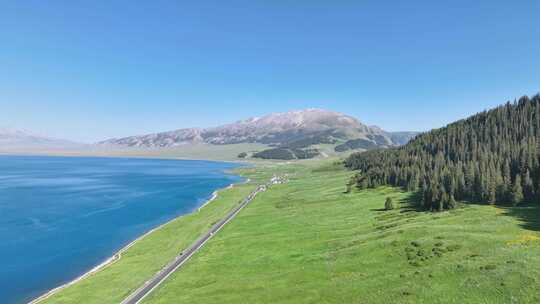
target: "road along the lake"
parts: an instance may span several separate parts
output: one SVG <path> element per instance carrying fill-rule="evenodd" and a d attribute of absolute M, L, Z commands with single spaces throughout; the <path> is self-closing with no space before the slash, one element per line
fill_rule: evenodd
<path fill-rule="evenodd" d="M 240 204 L 231 211 L 221 220 L 212 226 L 210 230 L 198 239 L 189 247 L 183 251 L 172 261 L 134 292 L 125 299 L 121 304 L 135 304 L 139 303 L 174 272 L 184 264 L 193 255 L 226 224 L 230 221 L 246 206 L 255 198 L 258 193 L 263 192 L 272 184 L 276 183 L 275 176 L 267 185 L 260 185 L 246 197 L 242 200 Z"/>

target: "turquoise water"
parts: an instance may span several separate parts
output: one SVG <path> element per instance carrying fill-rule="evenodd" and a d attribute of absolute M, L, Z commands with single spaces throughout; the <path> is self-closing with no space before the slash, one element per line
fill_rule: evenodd
<path fill-rule="evenodd" d="M 213 191 L 239 181 L 240 177 L 225 173 L 224 170 L 235 168 L 235 164 L 201 161 L 106 158 L 10 156 L 0 156 L 0 258 L 2 262 L 0 269 L 0 303 L 24 303 L 48 290 L 73 279 L 100 263 L 122 247 L 143 233 L 177 216 L 194 210 L 210 197 Z"/>

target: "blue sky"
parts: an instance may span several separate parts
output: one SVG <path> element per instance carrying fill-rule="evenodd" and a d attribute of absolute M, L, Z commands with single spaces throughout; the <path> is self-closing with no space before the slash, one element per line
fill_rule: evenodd
<path fill-rule="evenodd" d="M 526 94 L 534 94 L 540 90 L 540 42 L 539 1 L 279 1 L 92 1 L 0 1 L 0 125 L 29 129 L 54 136 L 90 142 L 107 138 L 196 126 L 212 126 L 266 113 L 313 107 L 345 112 L 368 124 L 376 124 L 388 130 L 428 130 Z"/>

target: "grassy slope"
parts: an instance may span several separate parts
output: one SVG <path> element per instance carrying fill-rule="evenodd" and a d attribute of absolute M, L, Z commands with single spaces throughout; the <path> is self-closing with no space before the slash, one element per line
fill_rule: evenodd
<path fill-rule="evenodd" d="M 407 207 L 412 195 L 388 188 L 349 194 L 342 193 L 350 173 L 327 163 L 321 167 L 314 161 L 311 166 L 275 166 L 272 170 L 295 172 L 289 184 L 275 186 L 272 190 L 262 194 L 185 265 L 146 299 L 146 303 L 395 303 L 540 303 L 540 261 L 539 210 L 505 209 L 488 206 L 471 205 L 450 212 L 438 213 L 417 212 Z M 380 211 L 388 195 L 401 202 L 401 209 L 392 211 Z"/>
<path fill-rule="evenodd" d="M 181 158 L 194 159 L 235 161 L 242 160 L 237 157 L 238 153 L 245 152 L 260 151 L 268 148 L 267 145 L 252 143 L 243 143 L 241 144 L 217 145 L 200 144 L 179 146 L 171 148 L 153 149 L 124 149 L 107 151 L 104 153 L 109 153 L 112 155 L 130 155 L 148 157 L 164 157 Z"/>
<path fill-rule="evenodd" d="M 237 185 L 233 188 L 220 191 L 218 198 L 198 212 L 178 218 L 144 238 L 122 254 L 122 258 L 103 270 L 63 290 L 42 302 L 44 303 L 94 303 L 98 304 L 109 303 L 118 303 L 160 269 L 182 250 L 190 244 L 213 224 L 221 218 L 255 187 L 255 181 L 248 184 Z M 253 176 L 256 180 L 258 176 Z"/>

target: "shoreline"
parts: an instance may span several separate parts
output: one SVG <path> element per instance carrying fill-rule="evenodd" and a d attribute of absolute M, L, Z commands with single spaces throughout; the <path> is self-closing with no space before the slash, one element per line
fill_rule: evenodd
<path fill-rule="evenodd" d="M 246 180 L 230 184 L 226 187 L 215 190 L 212 194 L 210 198 L 205 201 L 201 206 L 186 213 L 175 217 L 156 227 L 149 230 L 118 250 L 111 256 L 107 258 L 97 265 L 75 278 L 48 291 L 28 302 L 28 304 L 36 304 L 45 300 L 64 289 L 69 287 L 100 271 L 113 264 L 122 258 L 122 254 L 138 242 L 154 232 L 182 217 L 196 212 L 200 212 L 202 208 L 203 208 L 215 200 L 218 196 L 220 192 L 235 187 L 235 185 L 245 184 L 250 182 L 250 178 Z"/>
<path fill-rule="evenodd" d="M 229 189 L 232 189 L 235 185 L 246 184 L 250 182 L 252 180 L 248 178 L 248 179 L 245 180 L 241 182 L 236 183 L 232 183 L 226 187 L 219 189 L 214 191 L 209 199 L 205 201 L 202 205 L 197 208 L 197 212 L 200 212 L 202 208 L 203 208 L 209 204 L 214 200 L 217 199 L 219 192 Z M 194 213 L 193 212 L 193 211 L 189 213 L 186 214 Z"/>
<path fill-rule="evenodd" d="M 12 156 L 35 157 L 55 157 L 78 158 L 88 158 L 125 159 L 137 159 L 160 160 L 172 160 L 197 161 L 201 161 L 223 163 L 235 164 L 240 165 L 253 165 L 263 161 L 257 160 L 254 161 L 250 160 L 240 160 L 224 159 L 202 158 L 183 157 L 177 156 L 145 155 L 109 155 L 87 154 L 63 154 L 61 153 L 57 154 L 24 152 L 12 152 L 0 151 L 0 156 Z"/>

